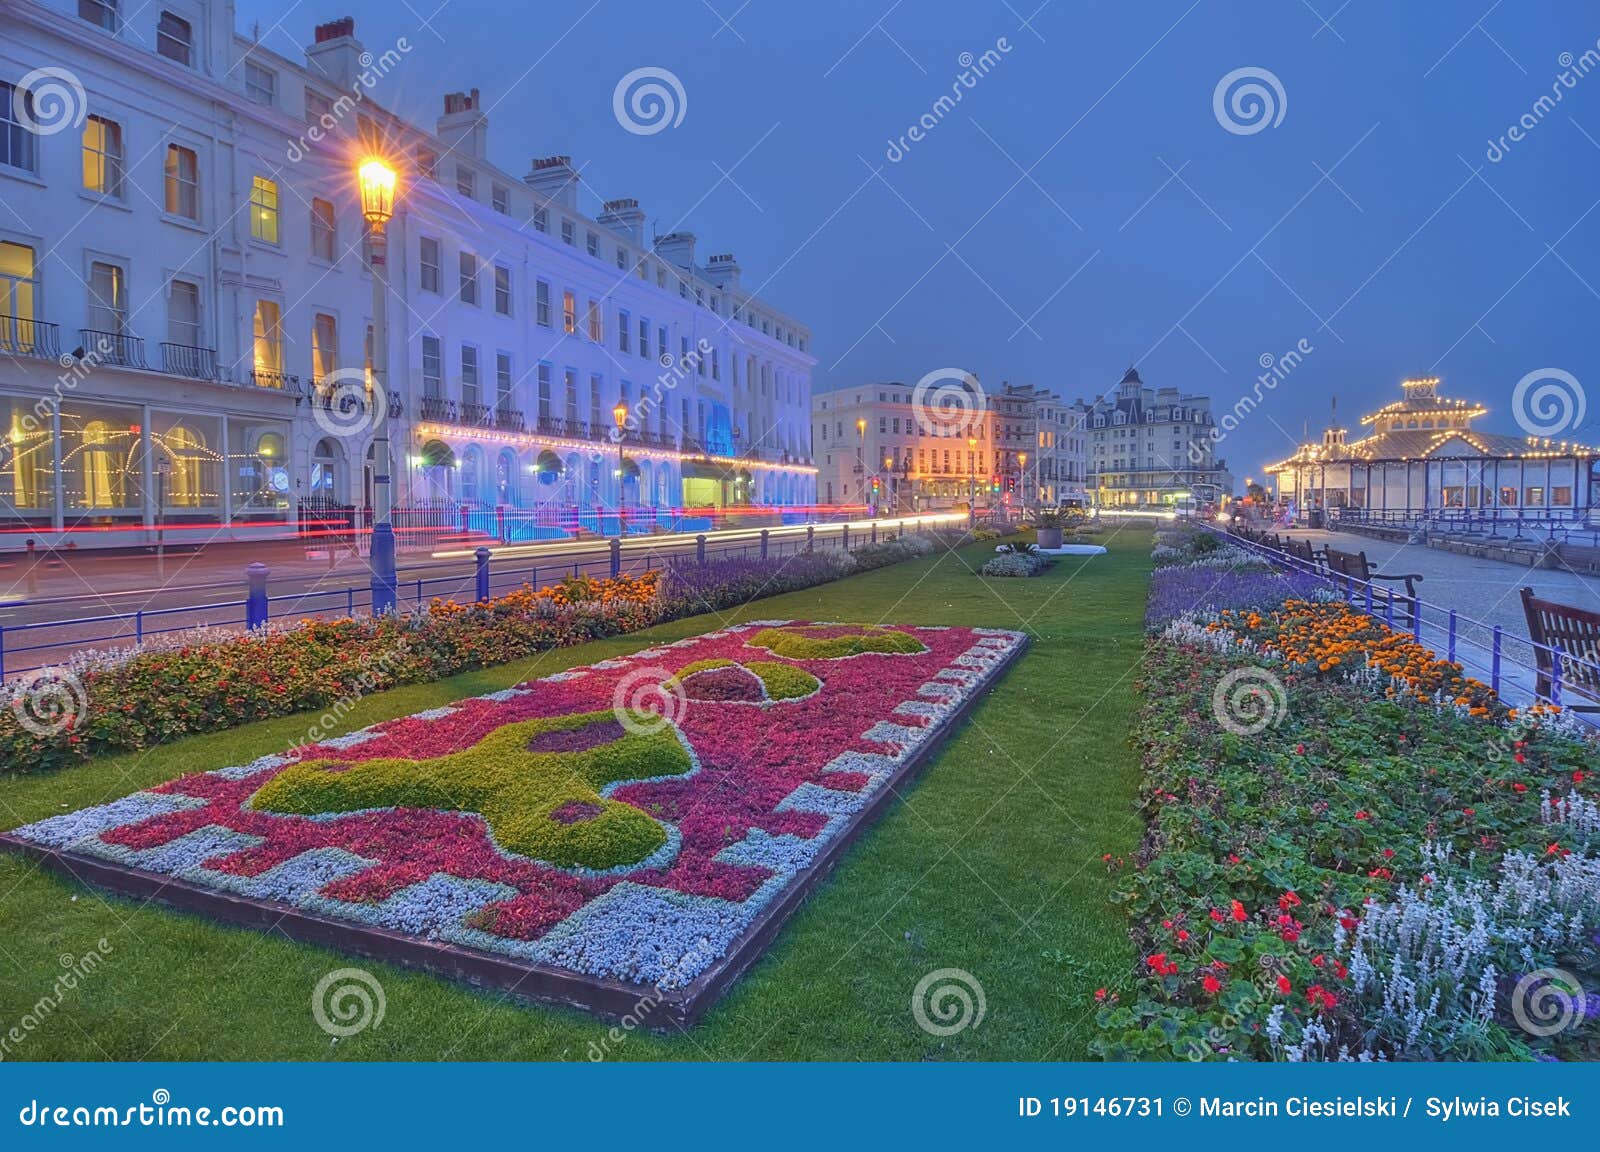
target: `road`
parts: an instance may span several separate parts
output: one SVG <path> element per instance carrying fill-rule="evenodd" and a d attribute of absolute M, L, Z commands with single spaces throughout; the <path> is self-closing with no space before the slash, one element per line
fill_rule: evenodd
<path fill-rule="evenodd" d="M 74 651 L 119 647 L 204 626 L 243 627 L 246 565 L 258 558 L 269 567 L 270 618 L 341 617 L 370 607 L 370 574 L 365 560 L 355 556 L 307 559 L 303 544 L 282 541 L 273 546 L 257 545 L 219 557 L 215 551 L 167 558 L 165 579 L 156 579 L 152 557 L 80 558 L 57 569 L 35 571 L 36 595 L 29 595 L 26 572 L 12 568 L 0 582 L 0 624 L 0 672 L 6 674 L 63 661 Z M 491 547 L 491 592 L 496 595 L 526 583 L 542 587 L 570 574 L 610 575 L 610 543 L 603 538 Z M 474 549 L 446 549 L 400 562 L 399 591 L 402 607 L 424 605 L 433 598 L 474 599 L 476 592 Z M 855 546 L 872 535 L 921 524 L 964 523 L 963 513 L 813 525 L 815 547 Z M 641 572 L 698 552 L 698 538 L 689 534 L 628 537 L 620 543 L 622 571 Z M 744 528 L 705 533 L 707 556 L 760 555 L 762 529 Z M 807 525 L 768 527 L 768 555 L 792 554 L 807 547 Z"/>

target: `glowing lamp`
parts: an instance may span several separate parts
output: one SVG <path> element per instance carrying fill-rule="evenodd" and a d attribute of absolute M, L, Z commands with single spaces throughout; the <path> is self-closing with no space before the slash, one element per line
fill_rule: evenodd
<path fill-rule="evenodd" d="M 395 170 L 381 159 L 369 158 L 360 164 L 358 171 L 363 217 L 374 226 L 382 226 L 392 217 L 394 204 L 397 176 Z"/>

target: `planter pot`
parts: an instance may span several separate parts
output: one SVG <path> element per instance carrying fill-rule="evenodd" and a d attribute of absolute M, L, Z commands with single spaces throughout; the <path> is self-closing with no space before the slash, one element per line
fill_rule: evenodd
<path fill-rule="evenodd" d="M 1063 529 L 1059 527 L 1039 527 L 1037 531 L 1037 545 L 1042 549 L 1052 549 L 1061 547 L 1063 540 Z"/>

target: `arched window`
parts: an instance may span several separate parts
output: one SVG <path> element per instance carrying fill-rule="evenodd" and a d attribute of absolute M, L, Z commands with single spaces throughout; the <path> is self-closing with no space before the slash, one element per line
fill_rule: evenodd
<path fill-rule="evenodd" d="M 498 457 L 496 478 L 498 503 L 515 506 L 518 502 L 519 479 L 518 472 L 518 459 L 514 449 L 507 448 L 502 450 Z"/>

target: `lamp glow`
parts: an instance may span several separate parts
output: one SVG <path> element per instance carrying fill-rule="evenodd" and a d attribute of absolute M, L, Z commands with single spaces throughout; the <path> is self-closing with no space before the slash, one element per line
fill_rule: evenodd
<path fill-rule="evenodd" d="M 393 215 L 397 175 L 394 169 L 382 160 L 374 157 L 363 161 L 359 167 L 358 172 L 363 215 L 366 220 L 376 226 L 384 225 Z"/>

